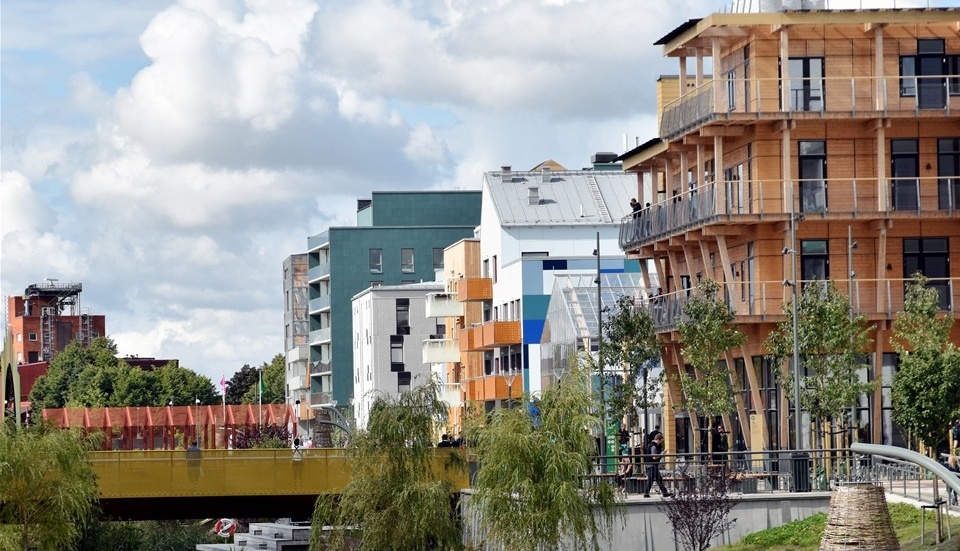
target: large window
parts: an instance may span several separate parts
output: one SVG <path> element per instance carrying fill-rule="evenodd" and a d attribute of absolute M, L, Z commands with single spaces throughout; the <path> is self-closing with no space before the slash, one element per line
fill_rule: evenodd
<path fill-rule="evenodd" d="M 800 212 L 825 212 L 827 207 L 826 165 L 827 161 L 825 141 L 818 140 L 814 141 L 799 141 L 798 171 L 800 196 Z"/>
<path fill-rule="evenodd" d="M 801 255 L 801 281 L 806 282 L 816 281 L 823 282 L 829 280 L 829 261 L 828 240 L 802 240 L 800 245 Z"/>
<path fill-rule="evenodd" d="M 788 63 L 790 84 L 790 103 L 792 111 L 822 111 L 824 107 L 824 59 L 820 57 L 806 57 L 802 58 L 790 58 Z"/>
<path fill-rule="evenodd" d="M 946 55 L 944 39 L 917 39 L 917 55 L 900 56 L 900 97 L 916 97 L 918 109 L 943 109 L 946 105 L 947 96 L 960 96 L 960 55 Z"/>
<path fill-rule="evenodd" d="M 391 372 L 398 372 L 403 371 L 404 367 L 403 344 L 403 335 L 392 335 L 390 338 L 390 350 Z"/>
<path fill-rule="evenodd" d="M 960 193 L 960 138 L 944 138 L 937 141 L 938 162 L 938 201 L 940 210 L 956 210 Z"/>
<path fill-rule="evenodd" d="M 433 248 L 432 253 L 433 269 L 438 270 L 443 269 L 444 265 L 444 248 Z"/>
<path fill-rule="evenodd" d="M 369 269 L 370 273 L 383 273 L 383 258 L 382 249 L 376 248 L 371 248 L 369 251 Z"/>
<path fill-rule="evenodd" d="M 904 279 L 911 278 L 915 272 L 919 272 L 930 279 L 928 287 L 937 289 L 940 300 L 940 309 L 945 310 L 950 309 L 950 292 L 949 279 L 950 275 L 949 260 L 949 242 L 947 238 L 905 238 L 903 242 L 903 260 L 904 268 L 903 275 Z"/>
<path fill-rule="evenodd" d="M 409 299 L 396 299 L 396 335 L 410 335 Z"/>
<path fill-rule="evenodd" d="M 892 209 L 897 210 L 918 210 L 920 205 L 918 180 L 919 172 L 919 162 L 918 141 L 914 139 L 896 139 L 891 141 Z"/>
<path fill-rule="evenodd" d="M 414 255 L 414 248 L 401 248 L 401 273 L 411 273 L 415 272 Z"/>

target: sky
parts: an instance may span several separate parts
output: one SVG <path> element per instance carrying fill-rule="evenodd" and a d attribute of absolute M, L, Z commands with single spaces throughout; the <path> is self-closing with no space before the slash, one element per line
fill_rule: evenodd
<path fill-rule="evenodd" d="M 586 167 L 596 151 L 620 152 L 655 136 L 656 79 L 678 69 L 653 43 L 688 19 L 731 10 L 730 0 L 86 0 L 3 0 L 0 16 L 0 291 L 5 299 L 49 278 L 82 283 L 81 308 L 106 317 L 107 331 L 122 354 L 171 358 L 217 382 L 247 364 L 260 365 L 283 351 L 282 261 L 289 255 L 306 252 L 307 238 L 332 226 L 355 225 L 356 200 L 382 190 L 479 189 L 483 172 L 505 165 L 525 171 L 550 158 L 571 169 Z M 834 0 L 829 7 L 891 7 L 894 0 Z M 735 0 L 732 10 L 746 10 L 752 0 Z"/>

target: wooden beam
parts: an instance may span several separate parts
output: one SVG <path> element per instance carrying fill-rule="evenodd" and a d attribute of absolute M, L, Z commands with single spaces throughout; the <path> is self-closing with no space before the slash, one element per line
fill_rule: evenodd
<path fill-rule="evenodd" d="M 723 235 L 738 236 L 746 234 L 750 229 L 741 224 L 739 225 L 714 225 L 703 227 L 703 236 L 714 236 Z"/>
<path fill-rule="evenodd" d="M 715 125 L 711 126 L 706 126 L 700 129 L 700 135 L 706 137 L 712 137 L 721 136 L 726 137 L 730 136 L 734 137 L 743 136 L 745 133 L 745 126 L 741 125 L 736 125 L 722 126 Z"/>

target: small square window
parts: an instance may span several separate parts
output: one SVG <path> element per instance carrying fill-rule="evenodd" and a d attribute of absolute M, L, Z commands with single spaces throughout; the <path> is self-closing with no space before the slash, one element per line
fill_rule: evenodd
<path fill-rule="evenodd" d="M 37 341 L 38 339 L 37 333 L 32 332 L 28 334 L 28 340 L 31 341 Z"/>

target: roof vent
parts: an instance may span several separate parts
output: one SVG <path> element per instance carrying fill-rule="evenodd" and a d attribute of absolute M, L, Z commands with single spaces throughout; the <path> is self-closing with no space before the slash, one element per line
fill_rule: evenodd
<path fill-rule="evenodd" d="M 532 186 L 528 186 L 528 197 L 529 205 L 539 205 L 540 201 L 539 186 L 535 185 L 530 185 Z"/>
<path fill-rule="evenodd" d="M 548 167 L 543 167 L 541 170 L 541 183 L 549 183 L 551 180 L 551 169 Z"/>
<path fill-rule="evenodd" d="M 511 166 L 509 165 L 502 165 L 501 170 L 502 182 L 512 182 Z"/>
<path fill-rule="evenodd" d="M 601 164 L 612 163 L 616 161 L 617 155 L 611 152 L 597 152 L 592 156 L 591 161 L 592 164 Z"/>

